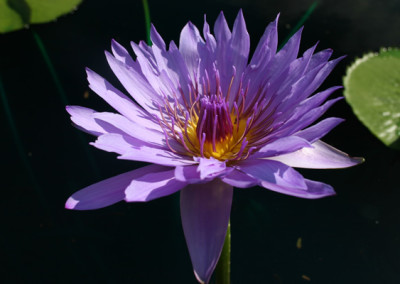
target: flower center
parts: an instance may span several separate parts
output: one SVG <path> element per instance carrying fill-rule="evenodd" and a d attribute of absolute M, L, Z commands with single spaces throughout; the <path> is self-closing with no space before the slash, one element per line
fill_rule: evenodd
<path fill-rule="evenodd" d="M 257 148 L 268 142 L 268 134 L 272 131 L 270 127 L 273 121 L 273 110 L 267 111 L 271 102 L 265 99 L 265 89 L 260 88 L 246 105 L 246 99 L 248 87 L 244 88 L 241 81 L 235 92 L 230 92 L 234 77 L 232 77 L 231 84 L 225 95 L 221 91 L 218 72 L 215 72 L 215 88 L 211 88 L 208 76 L 201 87 L 196 82 L 190 87 L 188 100 L 181 89 L 182 102 L 178 102 L 178 96 L 174 94 L 174 99 L 165 97 L 164 105 L 158 105 L 160 116 L 158 120 L 162 130 L 164 131 L 166 143 L 171 151 L 183 155 L 208 158 L 212 157 L 219 160 L 233 162 L 245 159 Z M 231 106 L 228 102 L 229 96 L 233 96 Z"/>
<path fill-rule="evenodd" d="M 211 143 L 214 151 L 216 151 L 216 144 L 220 143 L 227 139 L 231 136 L 233 131 L 233 127 L 227 104 L 221 96 L 214 95 L 210 96 L 205 96 L 200 99 L 200 112 L 199 117 L 197 122 L 196 131 L 199 142 L 200 141 L 205 138 L 205 143 Z"/>
<path fill-rule="evenodd" d="M 248 143 L 246 139 L 246 119 L 240 118 L 237 112 L 229 110 L 229 106 L 222 95 L 204 95 L 194 104 L 192 113 L 185 129 L 186 136 L 184 139 L 185 145 L 192 155 L 204 157 L 208 158 L 212 157 L 221 161 L 228 160 L 234 160 L 242 158 L 242 154 L 247 151 L 246 147 Z"/>

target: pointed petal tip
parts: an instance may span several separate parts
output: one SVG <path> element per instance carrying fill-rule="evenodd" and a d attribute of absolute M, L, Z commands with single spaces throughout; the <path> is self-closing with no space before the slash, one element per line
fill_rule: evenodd
<path fill-rule="evenodd" d="M 351 167 L 361 164 L 365 162 L 365 158 L 363 157 L 353 157 L 349 156 L 349 158 L 355 163 L 351 166 L 349 167 Z"/>
<path fill-rule="evenodd" d="M 88 82 L 90 83 L 91 79 L 95 79 L 96 77 L 98 78 L 102 76 L 100 76 L 94 71 L 88 67 L 85 68 L 85 69 L 87 77 Z"/>
<path fill-rule="evenodd" d="M 113 53 L 116 54 L 121 54 L 126 53 L 126 51 L 124 47 L 114 39 L 111 39 L 111 48 Z"/>
<path fill-rule="evenodd" d="M 72 197 L 69 197 L 65 204 L 65 209 L 72 210 L 74 210 L 77 205 L 79 202 L 80 201 L 76 200 L 71 196 Z"/>
<path fill-rule="evenodd" d="M 334 86 L 330 88 L 334 90 L 332 91 L 340 90 L 338 89 L 343 89 L 344 87 L 339 85 L 338 86 Z"/>
<path fill-rule="evenodd" d="M 218 16 L 216 20 L 216 22 L 217 22 L 221 21 L 227 24 L 225 16 L 223 11 L 221 9 L 221 11 Z"/>
<path fill-rule="evenodd" d="M 155 26 L 152 22 L 150 25 L 150 33 L 152 34 L 157 33 L 157 31 Z"/>
<path fill-rule="evenodd" d="M 107 60 L 112 59 L 113 59 L 113 56 L 109 51 L 105 50 L 104 53 L 106 57 Z"/>
<path fill-rule="evenodd" d="M 239 23 L 240 25 L 241 26 L 245 28 L 246 25 L 244 17 L 243 11 L 241 8 L 238 13 L 234 22 L 234 26 L 238 25 Z"/>
<path fill-rule="evenodd" d="M 194 273 L 197 280 L 200 284 L 205 284 L 208 282 L 206 282 L 202 279 L 201 278 L 194 269 Z"/>
<path fill-rule="evenodd" d="M 326 63 L 330 64 L 328 63 L 333 64 L 334 64 L 334 66 L 347 57 L 347 55 L 343 55 L 339 57 L 331 60 Z M 333 50 L 331 50 L 332 52 L 333 54 Z"/>

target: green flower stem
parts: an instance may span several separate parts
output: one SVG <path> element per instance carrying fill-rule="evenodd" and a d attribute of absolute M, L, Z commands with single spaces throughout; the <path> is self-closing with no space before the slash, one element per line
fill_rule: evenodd
<path fill-rule="evenodd" d="M 278 49 L 279 51 L 288 41 L 299 29 L 307 20 L 311 15 L 314 11 L 315 9 L 318 5 L 318 1 L 316 1 L 311 4 L 311 5 L 295 26 L 290 32 L 284 40 L 283 40 Z"/>
<path fill-rule="evenodd" d="M 150 9 L 147 0 L 142 0 L 144 11 L 145 21 L 146 27 L 146 31 L 147 43 L 148 45 L 152 45 L 152 43 L 150 37 L 151 20 L 150 15 Z"/>
<path fill-rule="evenodd" d="M 231 267 L 230 269 L 231 261 L 231 225 L 229 220 L 227 231 L 223 248 L 219 261 L 216 268 L 216 284 L 230 284 L 230 277 Z"/>

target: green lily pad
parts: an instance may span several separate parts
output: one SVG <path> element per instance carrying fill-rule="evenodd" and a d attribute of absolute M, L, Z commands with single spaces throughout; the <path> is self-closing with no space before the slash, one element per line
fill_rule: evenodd
<path fill-rule="evenodd" d="M 64 14 L 68 13 L 74 10 L 82 0 L 0 0 L 0 33 L 4 33 L 20 29 L 32 24 L 49 22 Z"/>
<path fill-rule="evenodd" d="M 355 61 L 348 69 L 344 81 L 344 94 L 347 101 L 360 121 L 379 139 L 386 145 L 396 149 L 400 149 L 400 53 L 400 49 L 383 49 L 378 53 L 370 53 Z"/>

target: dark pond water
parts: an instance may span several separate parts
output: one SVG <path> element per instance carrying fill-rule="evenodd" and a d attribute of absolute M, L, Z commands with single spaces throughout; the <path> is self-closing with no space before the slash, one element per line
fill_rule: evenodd
<path fill-rule="evenodd" d="M 118 204 L 98 211 L 76 212 L 64 210 L 64 201 L 76 190 L 95 182 L 144 165 L 115 159 L 115 155 L 85 146 L 94 139 L 72 127 L 64 104 L 82 105 L 99 110 L 109 110 L 108 106 L 92 92 L 88 92 L 84 67 L 88 66 L 118 85 L 105 60 L 103 50 L 109 49 L 112 37 L 127 47 L 131 40 L 137 42 L 145 37 L 142 1 L 111 1 L 85 1 L 76 12 L 52 23 L 35 26 L 31 29 L 0 35 L 0 78 L 16 128 L 10 127 L 3 100 L 1 104 L 1 172 L 0 225 L 0 270 L 4 283 L 195 283 L 180 223 L 178 194 L 143 204 Z M 398 180 L 400 169 L 400 153 L 383 146 L 354 116 L 345 101 L 340 101 L 326 115 L 343 117 L 347 121 L 325 137 L 325 141 L 355 156 L 364 156 L 367 160 L 362 166 L 343 170 L 302 170 L 304 176 L 332 184 L 339 195 L 321 200 L 305 200 L 277 194 L 260 188 L 235 191 L 232 213 L 232 283 L 400 283 L 400 184 Z M 334 57 L 348 54 L 322 87 L 340 84 L 346 68 L 356 57 L 384 46 L 400 46 L 400 1 L 361 1 L 322 1 L 306 23 L 301 47 L 303 51 L 320 39 L 319 49 L 334 48 Z M 210 23 L 214 21 L 223 9 L 231 24 L 239 8 L 243 8 L 253 48 L 268 23 L 281 11 L 279 30 L 282 40 L 314 1 L 266 0 L 168 1 L 150 0 L 152 20 L 165 40 L 177 40 L 181 29 L 189 19 L 200 26 L 205 12 Z M 61 88 L 55 84 L 34 37 L 41 39 L 59 78 Z M 16 144 L 13 131 L 17 132 L 21 142 Z M 303 243 L 300 249 L 295 246 L 300 237 Z"/>

